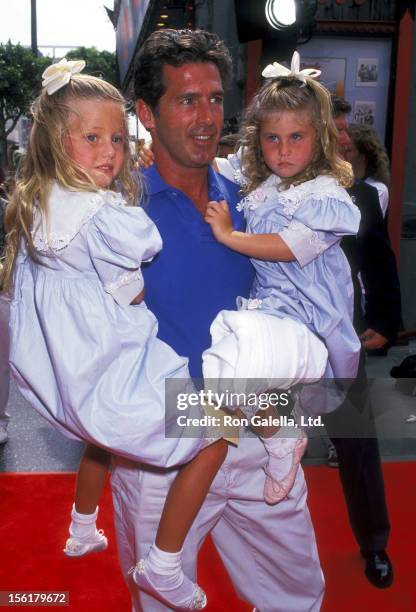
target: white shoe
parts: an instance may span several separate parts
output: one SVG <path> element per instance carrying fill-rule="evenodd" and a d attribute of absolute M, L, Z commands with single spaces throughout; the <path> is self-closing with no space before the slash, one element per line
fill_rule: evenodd
<path fill-rule="evenodd" d="M 129 574 L 132 574 L 133 581 L 142 590 L 148 593 L 163 603 L 168 605 L 175 610 L 197 610 L 204 609 L 207 604 L 207 598 L 205 592 L 195 583 L 185 576 L 182 585 L 170 591 L 168 590 L 157 589 L 151 582 L 146 573 L 145 560 L 141 559 L 136 565 L 129 570 Z M 174 603 L 172 594 L 177 602 L 178 600 L 182 603 Z M 185 596 L 186 593 L 192 592 L 191 596 Z M 184 596 L 182 598 L 181 590 Z"/>
<path fill-rule="evenodd" d="M 1 425 L 0 425 L 0 446 L 8 441 L 8 435 L 5 426 Z"/>
<path fill-rule="evenodd" d="M 63 550 L 64 554 L 71 557 L 80 557 L 92 552 L 104 551 L 108 545 L 108 541 L 102 529 L 95 531 L 95 536 L 92 538 L 83 539 L 83 540 L 73 537 L 69 538 L 66 542 L 65 548 Z"/>

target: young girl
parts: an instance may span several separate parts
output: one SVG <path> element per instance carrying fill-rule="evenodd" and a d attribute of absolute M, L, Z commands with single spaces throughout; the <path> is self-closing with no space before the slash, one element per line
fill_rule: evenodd
<path fill-rule="evenodd" d="M 143 302 L 143 282 L 140 270 L 141 262 L 150 260 L 161 248 L 160 234 L 142 208 L 127 205 L 122 196 L 111 190 L 117 178 L 127 200 L 133 203 L 137 188 L 130 175 L 129 145 L 124 100 L 114 87 L 98 78 L 79 74 L 85 63 L 62 61 L 45 70 L 42 93 L 32 106 L 33 124 L 29 147 L 22 172 L 6 212 L 6 256 L 1 279 L 3 291 L 12 293 L 10 364 L 22 394 L 45 417 L 69 437 L 81 438 L 89 442 L 80 467 L 75 505 L 66 553 L 77 555 L 107 547 L 107 539 L 95 529 L 96 508 L 106 477 L 110 450 L 137 461 L 164 467 L 188 462 L 201 449 L 202 439 L 165 436 L 165 429 L 176 416 L 165 414 L 165 378 L 189 379 L 187 362 L 156 337 L 158 323 Z M 192 476 L 187 476 L 187 465 L 180 473 L 170 491 L 170 513 L 161 523 L 157 541 L 148 561 L 150 567 L 162 568 L 157 595 L 175 609 L 200 609 L 206 606 L 205 592 L 182 574 L 180 562 L 181 548 L 186 532 L 198 509 L 193 504 L 192 477 L 206 493 L 226 453 L 226 443 L 218 441 L 202 451 L 192 463 Z"/>
<path fill-rule="evenodd" d="M 219 170 L 232 175 L 243 187 L 246 196 L 239 205 L 244 209 L 247 222 L 247 233 L 233 231 L 226 202 L 210 202 L 206 218 L 218 240 L 228 246 L 253 258 L 256 274 L 251 296 L 257 301 L 242 305 L 280 316 L 289 316 L 301 321 L 325 341 L 329 354 L 327 374 L 340 378 L 354 378 L 358 362 L 359 344 L 351 323 L 352 289 L 349 266 L 339 245 L 342 236 L 357 233 L 360 215 L 344 188 L 352 185 L 352 168 L 337 155 L 337 133 L 332 120 L 329 92 L 305 72 L 294 71 L 292 59 L 292 72 L 276 63 L 264 70 L 263 75 L 269 77 L 248 108 L 242 130 L 240 155 L 216 160 Z"/>
<path fill-rule="evenodd" d="M 309 75 L 310 71 L 299 71 L 299 56 L 295 53 L 290 71 L 276 63 L 266 68 L 263 75 L 269 78 L 250 104 L 242 127 L 239 154 L 216 160 L 219 171 L 241 184 L 246 197 L 239 203 L 246 213 L 247 233 L 234 231 L 227 205 L 224 201 L 209 203 L 206 218 L 217 240 L 229 247 L 252 258 L 256 273 L 250 300 L 240 300 L 240 310 L 249 309 L 282 318 L 289 317 L 303 323 L 324 342 L 328 350 L 328 362 L 324 378 L 353 379 L 356 375 L 360 350 L 360 344 L 352 324 L 353 290 L 349 266 L 339 244 L 342 235 L 355 234 L 358 230 L 360 215 L 344 188 L 352 185 L 351 167 L 337 156 L 337 134 L 332 119 L 329 92 Z M 285 438 L 281 431 L 277 436 L 263 440 L 270 456 L 265 489 L 279 490 L 282 480 L 277 475 L 297 463 L 301 450 L 297 438 Z M 311 385 L 300 393 L 300 403 L 306 411 L 324 412 L 335 408 L 337 404 L 330 391 Z M 282 459 L 284 455 L 287 462 L 286 469 Z M 286 482 L 287 491 L 293 482 Z M 271 341 L 278 343 L 279 337 Z"/>

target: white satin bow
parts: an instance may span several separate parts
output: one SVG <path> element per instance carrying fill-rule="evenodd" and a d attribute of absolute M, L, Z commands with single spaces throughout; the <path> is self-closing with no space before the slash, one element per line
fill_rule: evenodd
<path fill-rule="evenodd" d="M 84 68 L 86 64 L 84 60 L 68 61 L 65 57 L 57 63 L 51 65 L 43 72 L 42 77 L 43 78 L 42 85 L 47 91 L 48 94 L 51 95 L 64 86 L 68 84 L 73 74 L 80 73 Z"/>
<path fill-rule="evenodd" d="M 296 50 L 292 57 L 290 69 L 276 62 L 267 66 L 262 72 L 262 76 L 266 78 L 274 78 L 286 76 L 291 76 L 306 84 L 306 76 L 313 78 L 319 77 L 322 71 L 315 69 L 306 69 L 300 70 L 300 55 Z"/>

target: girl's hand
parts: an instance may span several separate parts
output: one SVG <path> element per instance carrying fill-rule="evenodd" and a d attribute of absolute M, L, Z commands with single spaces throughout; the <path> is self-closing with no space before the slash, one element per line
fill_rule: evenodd
<path fill-rule="evenodd" d="M 205 221 L 210 225 L 216 239 L 220 242 L 225 244 L 233 231 L 233 225 L 227 202 L 224 200 L 219 201 L 221 202 L 213 201 L 208 202 L 207 208 L 205 216 Z"/>

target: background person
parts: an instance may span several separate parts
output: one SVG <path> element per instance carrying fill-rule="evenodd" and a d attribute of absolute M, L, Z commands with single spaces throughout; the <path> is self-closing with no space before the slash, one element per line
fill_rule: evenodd
<path fill-rule="evenodd" d="M 372 414 L 370 391 L 365 370 L 365 355 L 363 350 L 361 357 L 357 378 L 350 390 L 344 404 L 334 412 L 324 417 L 324 422 L 329 435 L 337 451 L 340 477 L 352 529 L 366 563 L 365 573 L 369 581 L 375 586 L 381 588 L 389 587 L 393 581 L 393 568 L 386 551 L 390 528 L 377 435 Z M 365 349 L 380 348 L 395 339 L 401 318 L 400 291 L 396 264 L 382 216 L 376 189 L 362 181 L 356 181 L 349 191 L 361 213 L 361 220 L 357 237 L 345 236 L 340 244 L 350 264 L 354 288 L 354 325 Z M 344 156 L 351 142 L 348 132 L 347 116 L 351 111 L 351 106 L 346 100 L 332 95 L 334 121 L 338 131 L 338 144 L 340 152 Z M 360 277 L 365 289 L 365 309 L 361 307 L 362 295 Z M 350 437 L 342 436 L 343 431 L 348 432 Z M 356 429 L 356 438 L 350 435 Z"/>
<path fill-rule="evenodd" d="M 367 125 L 361 124 L 349 124 L 348 131 L 351 141 L 349 145 L 345 147 L 345 159 L 350 162 L 353 168 L 355 178 L 358 180 L 363 180 L 377 189 L 381 209 L 383 217 L 386 216 L 389 200 L 389 192 L 390 178 L 389 161 L 387 153 L 375 129 Z"/>
<path fill-rule="evenodd" d="M 233 154 L 235 152 L 239 137 L 237 133 L 228 133 L 230 134 L 225 134 L 221 136 L 219 143 L 218 149 L 217 156 L 225 158 L 229 155 Z"/>

